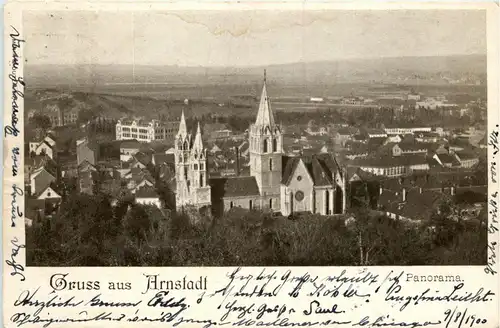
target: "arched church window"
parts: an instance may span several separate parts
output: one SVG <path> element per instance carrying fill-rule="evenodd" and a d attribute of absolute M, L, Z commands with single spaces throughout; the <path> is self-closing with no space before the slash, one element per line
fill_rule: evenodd
<path fill-rule="evenodd" d="M 273 160 L 271 157 L 269 160 L 269 170 L 272 171 L 273 169 Z"/>
<path fill-rule="evenodd" d="M 203 187 L 204 185 L 204 178 L 203 173 L 200 173 L 200 187 Z"/>
<path fill-rule="evenodd" d="M 193 167 L 194 165 L 194 170 L 198 170 L 198 164 L 194 164 Z"/>
<path fill-rule="evenodd" d="M 267 140 L 264 140 L 264 147 L 263 152 L 266 153 L 268 152 L 268 144 Z"/>
<path fill-rule="evenodd" d="M 277 150 L 277 139 L 273 139 L 273 145 L 272 149 L 273 147 L 273 152 L 276 152 Z"/>

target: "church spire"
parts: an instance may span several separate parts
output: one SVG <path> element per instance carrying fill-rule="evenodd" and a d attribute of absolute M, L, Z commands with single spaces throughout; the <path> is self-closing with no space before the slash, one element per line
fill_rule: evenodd
<path fill-rule="evenodd" d="M 187 128 L 184 113 L 183 109 L 182 111 L 181 118 L 179 128 L 177 135 L 187 136 Z"/>
<path fill-rule="evenodd" d="M 267 93 L 267 83 L 266 70 L 264 70 L 264 81 L 259 107 L 256 121 L 255 125 L 263 127 L 267 126 L 271 127 L 275 125 L 275 123 L 273 115 Z"/>
<path fill-rule="evenodd" d="M 201 133 L 200 123 L 198 122 L 197 130 L 193 146 L 193 151 L 198 152 L 202 152 L 203 150 L 202 136 Z"/>

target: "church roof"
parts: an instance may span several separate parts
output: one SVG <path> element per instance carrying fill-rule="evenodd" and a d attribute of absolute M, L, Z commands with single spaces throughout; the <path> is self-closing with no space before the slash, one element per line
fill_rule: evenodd
<path fill-rule="evenodd" d="M 311 177 L 315 186 L 325 186 L 334 184 L 333 175 L 340 169 L 334 158 L 328 154 L 316 154 L 318 155 L 283 158 L 283 162 L 285 162 L 285 166 L 283 170 L 282 183 L 287 185 L 292 177 L 300 161 L 303 162 Z"/>
<path fill-rule="evenodd" d="M 256 180 L 254 176 L 243 176 L 241 177 L 217 178 L 213 178 L 209 180 L 209 184 L 211 185 L 212 189 L 212 193 L 216 198 L 235 197 L 256 196 L 260 195 L 258 186 Z"/>
<path fill-rule="evenodd" d="M 267 93 L 266 78 L 266 74 L 264 70 L 264 83 L 261 95 L 257 117 L 255 125 L 264 127 L 265 126 L 269 126 L 271 127 L 275 125 L 275 123 L 268 96 Z"/>
<path fill-rule="evenodd" d="M 193 150 L 198 153 L 203 151 L 203 145 L 201 133 L 201 130 L 199 122 L 198 123 L 197 130 L 193 144 Z"/>
<path fill-rule="evenodd" d="M 181 114 L 181 119 L 179 125 L 179 129 L 177 135 L 187 136 L 187 129 L 184 112 L 183 110 Z"/>

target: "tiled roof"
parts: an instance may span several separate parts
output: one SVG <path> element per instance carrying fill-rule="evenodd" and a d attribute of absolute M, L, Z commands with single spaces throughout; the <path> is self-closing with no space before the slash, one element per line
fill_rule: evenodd
<path fill-rule="evenodd" d="M 157 198 L 159 197 L 154 187 L 146 185 L 145 186 L 138 188 L 135 193 L 136 198 Z"/>
<path fill-rule="evenodd" d="M 121 142 L 120 147 L 122 149 L 126 148 L 128 149 L 132 148 L 133 149 L 138 149 L 141 147 L 141 143 L 138 141 L 134 139 L 132 140 L 125 140 Z"/>
<path fill-rule="evenodd" d="M 329 154 L 314 154 L 316 155 L 308 156 L 292 157 L 287 159 L 283 172 L 282 181 L 283 184 L 288 184 L 300 161 L 302 160 L 312 179 L 315 186 L 324 186 L 333 184 L 333 174 L 338 171 L 339 167 L 335 159 Z"/>
<path fill-rule="evenodd" d="M 47 155 L 34 155 L 36 156 L 32 156 L 25 158 L 25 165 L 33 166 L 31 168 L 35 169 L 45 165 L 46 166 L 47 166 L 49 171 L 55 171 L 57 167 L 57 166 L 56 162 Z"/>
<path fill-rule="evenodd" d="M 370 128 L 368 129 L 366 129 L 367 134 L 375 135 L 377 134 L 381 134 L 386 135 L 386 134 L 385 130 L 380 129 L 376 129 Z"/>
<path fill-rule="evenodd" d="M 258 186 L 254 176 L 241 176 L 240 177 L 220 178 L 214 178 L 209 180 L 209 184 L 211 185 L 212 189 L 212 193 L 216 198 L 233 197 L 258 196 L 260 195 Z"/>
<path fill-rule="evenodd" d="M 152 159 L 155 165 L 160 165 L 170 163 L 174 163 L 175 161 L 175 155 L 173 154 L 159 153 L 155 153 L 157 154 L 154 154 Z"/>
<path fill-rule="evenodd" d="M 438 206 L 440 202 L 449 196 L 438 191 L 433 191 L 425 190 L 420 193 L 419 188 L 407 190 L 406 199 L 404 203 L 402 192 L 396 192 L 389 190 L 384 190 L 379 199 L 379 203 L 384 210 L 388 212 L 403 216 L 403 217 L 413 219 L 428 219 L 434 209 Z"/>
<path fill-rule="evenodd" d="M 37 192 L 45 189 L 53 182 L 56 180 L 55 176 L 51 175 L 48 171 L 43 168 L 36 174 L 35 178 L 36 190 Z"/>
<path fill-rule="evenodd" d="M 152 156 L 143 152 L 139 152 L 135 154 L 134 153 L 133 157 L 135 160 L 146 166 L 151 162 L 152 158 Z"/>
<path fill-rule="evenodd" d="M 374 149 L 378 148 L 378 147 L 382 146 L 387 139 L 386 137 L 373 137 L 375 138 L 370 138 L 368 141 L 368 148 L 373 150 Z"/>
<path fill-rule="evenodd" d="M 461 160 L 474 159 L 479 157 L 473 153 L 460 151 L 461 152 L 456 152 L 456 153 Z"/>
<path fill-rule="evenodd" d="M 419 165 L 428 164 L 428 161 L 425 155 L 417 154 L 407 154 L 396 157 L 390 156 L 381 156 L 365 158 L 360 159 L 356 159 L 351 162 L 351 165 L 355 166 L 378 167 L 393 167 L 400 166 Z"/>

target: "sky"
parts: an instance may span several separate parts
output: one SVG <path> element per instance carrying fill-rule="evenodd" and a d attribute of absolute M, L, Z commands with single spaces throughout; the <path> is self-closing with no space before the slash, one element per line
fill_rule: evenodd
<path fill-rule="evenodd" d="M 23 17 L 23 33 L 26 40 L 25 56 L 30 64 L 127 64 L 148 65 L 211 66 L 258 66 L 275 64 L 358 58 L 370 58 L 412 56 L 426 56 L 486 53 L 486 12 L 479 10 L 395 10 L 349 11 L 332 10 L 328 11 L 189 11 L 172 11 L 168 12 L 148 11 L 98 11 L 24 12 Z"/>

